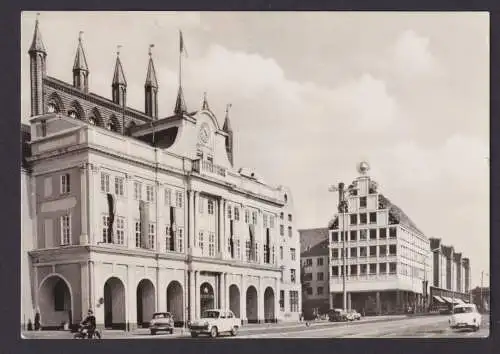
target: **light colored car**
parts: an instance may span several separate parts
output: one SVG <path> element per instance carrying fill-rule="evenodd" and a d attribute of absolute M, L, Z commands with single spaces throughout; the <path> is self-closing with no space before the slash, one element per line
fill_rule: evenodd
<path fill-rule="evenodd" d="M 172 334 L 174 330 L 174 319 L 171 313 L 167 312 L 159 312 L 153 314 L 153 317 L 149 324 L 150 330 L 151 335 L 155 335 L 158 331 L 164 331 L 168 332 Z"/>
<path fill-rule="evenodd" d="M 450 327 L 453 329 L 467 328 L 471 328 L 476 331 L 480 329 L 482 316 L 481 315 L 474 304 L 462 304 L 454 307 L 453 312 L 449 320 Z"/>
<path fill-rule="evenodd" d="M 203 312 L 200 319 L 193 321 L 190 325 L 191 336 L 196 337 L 200 334 L 208 334 L 213 338 L 218 336 L 221 333 L 229 333 L 233 336 L 236 335 L 241 325 L 240 319 L 236 317 L 232 311 L 227 310 L 211 309 Z"/>
<path fill-rule="evenodd" d="M 347 311 L 347 318 L 352 321 L 359 320 L 361 319 L 361 314 L 356 311 L 357 310 L 352 309 Z"/>

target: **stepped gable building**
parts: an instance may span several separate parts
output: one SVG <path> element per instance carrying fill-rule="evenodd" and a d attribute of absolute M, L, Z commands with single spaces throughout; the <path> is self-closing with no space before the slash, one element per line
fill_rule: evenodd
<path fill-rule="evenodd" d="M 155 311 L 171 311 L 178 322 L 196 319 L 205 309 L 216 308 L 230 309 L 244 322 L 298 320 L 301 309 L 300 259 L 289 250 L 298 250 L 301 244 L 293 222 L 293 199 L 289 188 L 269 186 L 252 170 L 236 168 L 229 109 L 222 128 L 204 97 L 201 109 L 188 111 L 181 86 L 178 91 L 173 115 L 158 118 L 159 78 L 150 52 L 144 87 L 144 113 L 128 107 L 126 71 L 118 52 L 111 84 L 111 100 L 92 93 L 88 78 L 92 72 L 87 62 L 83 40 L 79 37 L 73 68 L 73 83 L 66 83 L 48 75 L 46 65 L 48 49 L 43 44 L 40 26 L 37 20 L 29 53 L 31 82 L 31 115 L 29 129 L 22 125 L 23 161 L 21 174 L 22 192 L 22 288 L 23 299 L 21 321 L 24 325 L 38 313 L 44 328 L 60 327 L 61 323 L 77 324 L 88 309 L 93 309 L 100 327 L 128 329 L 146 325 Z"/>
<path fill-rule="evenodd" d="M 330 268 L 330 307 L 343 309 L 343 276 L 346 275 L 347 308 L 370 314 L 385 314 L 403 312 L 410 308 L 420 310 L 424 309 L 428 300 L 428 284 L 431 274 L 431 268 L 428 239 L 403 211 L 378 191 L 377 183 L 367 174 L 370 166 L 364 161 L 358 167 L 359 175 L 346 190 L 347 212 L 335 214 L 329 224 L 330 234 Z"/>

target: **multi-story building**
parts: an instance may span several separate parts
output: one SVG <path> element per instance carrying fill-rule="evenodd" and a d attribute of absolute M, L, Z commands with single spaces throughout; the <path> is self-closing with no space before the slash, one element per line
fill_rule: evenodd
<path fill-rule="evenodd" d="M 50 77 L 46 71 L 47 51 L 43 43 L 37 19 L 30 49 L 31 95 L 30 133 L 24 132 L 24 139 L 31 139 L 21 174 L 22 192 L 23 263 L 22 268 L 23 302 L 21 321 L 33 320 L 35 313 L 39 313 L 43 327 L 58 327 L 62 322 L 77 323 L 90 307 L 94 310 L 98 325 L 113 328 L 133 328 L 147 323 L 155 311 L 171 311 L 179 322 L 199 317 L 203 310 L 215 307 L 229 308 L 244 322 L 297 320 L 301 309 L 299 238 L 293 222 L 294 210 L 290 189 L 268 185 L 253 171 L 234 167 L 233 134 L 228 111 L 222 127 L 204 99 L 200 110 L 188 112 L 180 86 L 173 115 L 158 119 L 158 83 L 154 64 L 150 54 L 145 84 L 145 111 L 141 112 L 126 106 L 127 84 L 121 60 L 117 55 L 111 90 L 112 100 L 89 92 L 89 70 L 81 38 L 78 43 L 73 69 L 73 84 Z"/>
<path fill-rule="evenodd" d="M 441 239 L 437 238 L 430 238 L 430 247 L 432 254 L 433 279 L 430 288 L 430 306 L 433 308 L 446 307 L 466 302 L 470 302 L 470 258 L 462 257 L 462 253 L 456 252 L 453 246 L 446 246 L 441 243 Z"/>
<path fill-rule="evenodd" d="M 383 194 L 379 193 L 377 185 L 367 174 L 369 167 L 365 162 L 358 165 L 360 174 L 344 192 L 347 205 L 347 212 L 337 213 L 330 223 L 330 306 L 343 308 L 344 274 L 347 294 L 346 304 L 348 308 L 354 308 L 367 314 L 391 313 L 405 311 L 410 307 L 419 310 L 424 307 L 428 281 L 431 274 L 429 243 L 427 238 L 401 209 L 389 201 Z"/>
<path fill-rule="evenodd" d="M 299 230 L 301 241 L 301 257 L 302 268 L 301 272 L 302 278 L 302 290 L 303 292 L 302 305 L 303 310 L 319 314 L 325 314 L 329 309 L 329 253 L 328 228 L 318 228 L 314 229 Z M 312 240 L 312 244 L 308 241 Z"/>

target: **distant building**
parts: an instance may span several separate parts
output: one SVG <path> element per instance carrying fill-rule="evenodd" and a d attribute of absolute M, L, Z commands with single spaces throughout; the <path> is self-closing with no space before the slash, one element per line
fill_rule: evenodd
<path fill-rule="evenodd" d="M 484 312 L 488 312 L 490 309 L 490 288 L 488 287 L 477 287 L 471 290 L 471 295 L 472 301 L 477 307 L 479 311 Z"/>
<path fill-rule="evenodd" d="M 302 297 L 302 310 L 321 314 L 327 312 L 329 308 L 329 253 L 328 228 L 317 229 L 299 230 L 301 243 L 305 248 L 301 249 L 301 253 Z"/>
<path fill-rule="evenodd" d="M 441 243 L 441 239 L 437 238 L 430 238 L 430 248 L 432 255 L 433 280 L 430 289 L 430 304 L 431 308 L 451 307 L 453 304 L 470 303 L 470 261 L 467 257 L 462 257 L 462 253 L 456 252 L 453 246 L 446 246 Z"/>
<path fill-rule="evenodd" d="M 330 264 L 329 270 L 330 290 L 330 307 L 343 308 L 344 240 L 345 246 L 347 308 L 353 308 L 366 314 L 382 314 L 402 312 L 412 309 L 421 310 L 425 308 L 425 298 L 427 294 L 427 283 L 431 273 L 429 242 L 427 238 L 403 211 L 378 191 L 377 184 L 367 174 L 369 168 L 366 163 L 361 163 L 358 168 L 360 175 L 346 188 L 347 213 L 336 213 L 330 224 L 329 252 Z"/>

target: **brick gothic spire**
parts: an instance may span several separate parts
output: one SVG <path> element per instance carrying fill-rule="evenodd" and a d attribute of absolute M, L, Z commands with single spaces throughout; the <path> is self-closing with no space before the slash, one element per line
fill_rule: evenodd
<path fill-rule="evenodd" d="M 158 101 L 157 97 L 158 87 L 158 82 L 156 77 L 156 73 L 152 56 L 151 48 L 155 47 L 151 43 L 149 51 L 149 62 L 148 66 L 146 79 L 145 84 L 145 113 L 149 116 L 154 118 L 158 118 Z"/>
<path fill-rule="evenodd" d="M 124 106 L 126 105 L 126 90 L 127 84 L 123 70 L 119 55 L 121 46 L 118 46 L 117 55 L 114 72 L 112 84 L 112 100 L 117 104 Z"/>
<path fill-rule="evenodd" d="M 28 51 L 30 58 L 30 70 L 31 92 L 31 116 L 42 115 L 44 110 L 43 93 L 43 79 L 46 75 L 46 61 L 47 53 L 44 45 L 39 27 L 39 22 L 38 18 L 39 14 L 37 14 L 37 18 L 36 20 L 32 43 Z"/>
<path fill-rule="evenodd" d="M 79 41 L 75 57 L 73 69 L 73 86 L 85 92 L 88 92 L 88 79 L 89 71 L 84 50 L 82 44 L 82 36 L 83 32 L 80 30 L 79 37 Z"/>

